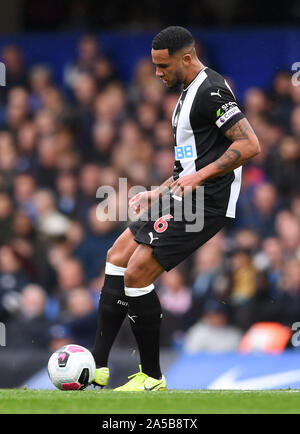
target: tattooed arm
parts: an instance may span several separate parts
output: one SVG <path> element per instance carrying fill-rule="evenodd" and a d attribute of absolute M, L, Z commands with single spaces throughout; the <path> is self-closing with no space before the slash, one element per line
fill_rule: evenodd
<path fill-rule="evenodd" d="M 165 181 L 155 190 L 154 190 L 157 195 L 157 197 L 161 197 L 166 191 L 168 191 L 171 185 L 174 181 L 174 179 L 172 175 L 170 178 L 169 178 Z"/>
<path fill-rule="evenodd" d="M 224 174 L 242 165 L 247 161 L 252 158 L 256 155 L 260 153 L 260 146 L 257 138 L 252 128 L 246 118 L 244 118 L 238 122 L 225 133 L 226 137 L 227 137 L 233 142 L 226 152 L 217 160 L 214 163 L 219 170 L 221 171 L 220 175 Z"/>
<path fill-rule="evenodd" d="M 246 118 L 243 118 L 225 132 L 226 137 L 232 141 L 232 143 L 223 155 L 222 155 L 215 161 L 206 166 L 195 173 L 181 178 L 171 184 L 172 191 L 176 194 L 181 194 L 182 188 L 189 185 L 195 188 L 201 185 L 205 180 L 217 177 L 227 173 L 242 165 L 256 155 L 260 153 L 260 147 L 259 142 L 252 128 Z"/>

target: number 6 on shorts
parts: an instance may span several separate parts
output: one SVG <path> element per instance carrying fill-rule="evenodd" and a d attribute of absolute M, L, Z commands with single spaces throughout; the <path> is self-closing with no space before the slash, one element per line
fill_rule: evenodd
<path fill-rule="evenodd" d="M 157 233 L 161 233 L 165 231 L 168 227 L 168 223 L 167 220 L 169 220 L 174 217 L 173 216 L 169 214 L 167 215 L 165 215 L 156 220 L 154 224 L 154 229 Z"/>

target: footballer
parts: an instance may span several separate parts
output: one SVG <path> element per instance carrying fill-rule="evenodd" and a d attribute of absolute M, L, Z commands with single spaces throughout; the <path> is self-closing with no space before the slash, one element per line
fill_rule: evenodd
<path fill-rule="evenodd" d="M 237 102 L 229 85 L 222 75 L 201 63 L 196 54 L 195 42 L 191 33 L 183 27 L 171 26 L 159 32 L 152 41 L 152 58 L 157 77 L 169 88 L 181 85 L 182 91 L 172 117 L 175 157 L 173 174 L 158 189 L 138 194 L 129 201 L 129 206 L 136 212 L 151 215 L 149 205 L 162 200 L 165 194 L 170 194 L 170 205 L 166 213 L 161 201 L 159 218 L 139 219 L 131 223 L 108 251 L 105 272 L 105 279 L 100 298 L 98 325 L 93 352 L 97 367 L 94 383 L 102 387 L 107 386 L 109 378 L 108 359 L 111 347 L 127 314 L 140 352 L 140 371 L 129 377 L 130 381 L 114 390 L 125 391 L 152 391 L 165 390 L 167 386 L 165 378 L 161 371 L 159 358 L 160 348 L 160 329 L 162 318 L 161 306 L 153 283 L 165 271 L 169 271 L 190 255 L 234 219 L 241 183 L 242 165 L 260 152 L 259 141 Z M 174 219 L 175 202 L 184 200 L 185 188 L 189 186 L 192 196 L 200 186 L 204 187 L 203 228 L 197 232 L 186 231 L 186 218 Z"/>

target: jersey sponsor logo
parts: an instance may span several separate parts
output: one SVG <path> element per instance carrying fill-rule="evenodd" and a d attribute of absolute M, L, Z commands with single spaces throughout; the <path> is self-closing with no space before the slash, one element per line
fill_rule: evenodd
<path fill-rule="evenodd" d="M 224 110 L 223 112 L 221 108 L 219 108 L 216 113 L 217 118 L 218 118 L 224 114 Z"/>
<path fill-rule="evenodd" d="M 229 102 L 224 104 L 216 111 L 216 115 L 217 119 L 221 117 L 224 113 L 228 111 L 233 107 L 237 106 L 237 103 L 233 101 L 231 101 Z"/>
<path fill-rule="evenodd" d="M 194 149 L 192 145 L 185 145 L 183 146 L 176 146 L 175 149 L 175 160 L 190 159 L 195 159 L 195 154 Z"/>
<path fill-rule="evenodd" d="M 229 101 L 231 102 L 224 103 L 221 107 L 221 108 L 223 111 L 227 111 L 234 106 L 235 106 L 238 104 L 234 101 Z"/>
<path fill-rule="evenodd" d="M 218 89 L 217 92 L 211 92 L 211 96 L 217 95 L 217 96 L 221 97 L 220 93 L 220 89 Z"/>
<path fill-rule="evenodd" d="M 216 124 L 219 128 L 232 118 L 234 116 L 242 112 L 240 110 L 236 105 L 235 107 L 233 107 L 222 115 L 216 122 Z"/>

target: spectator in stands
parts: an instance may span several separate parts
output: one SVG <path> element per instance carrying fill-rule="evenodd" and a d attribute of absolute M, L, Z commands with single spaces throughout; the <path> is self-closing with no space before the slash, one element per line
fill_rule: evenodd
<path fill-rule="evenodd" d="M 11 319 L 7 323 L 7 344 L 10 348 L 31 350 L 29 349 L 47 349 L 49 344 L 48 335 L 48 330 L 52 322 L 47 317 L 46 313 L 47 295 L 44 289 L 38 285 L 28 284 L 22 290 L 19 303 L 19 312 Z"/>
<path fill-rule="evenodd" d="M 179 95 L 175 93 L 169 93 L 171 94 L 163 95 L 162 96 L 163 100 L 162 103 L 162 110 L 164 119 L 165 119 L 170 122 L 171 122 L 173 113 L 175 108 L 178 101 Z"/>
<path fill-rule="evenodd" d="M 271 152 L 266 161 L 266 172 L 270 180 L 276 187 L 279 193 L 284 200 L 285 204 L 289 205 L 295 186 L 298 182 L 300 167 L 300 144 L 293 136 L 284 136 L 284 137 L 276 148 Z"/>
<path fill-rule="evenodd" d="M 78 45 L 78 57 L 71 64 L 67 64 L 64 73 L 65 85 L 72 87 L 79 73 L 86 71 L 90 73 L 93 71 L 96 60 L 102 55 L 100 46 L 100 42 L 94 35 L 90 34 L 84 34 L 80 39 Z"/>
<path fill-rule="evenodd" d="M 239 306 L 243 304 L 248 302 L 254 295 L 256 291 L 257 285 L 257 271 L 254 264 L 252 259 L 251 252 L 245 249 L 240 248 L 232 251 L 231 263 L 231 267 L 232 273 L 231 277 L 232 281 L 232 288 L 230 296 L 230 300 L 233 305 Z"/>
<path fill-rule="evenodd" d="M 63 94 L 59 88 L 55 86 L 47 86 L 43 91 L 41 95 L 42 102 L 44 110 L 48 111 L 58 117 L 63 117 L 64 113 L 66 109 L 66 102 Z"/>
<path fill-rule="evenodd" d="M 248 229 L 246 229 L 248 228 L 237 231 L 234 236 L 234 244 L 236 248 L 244 249 L 250 251 L 253 255 L 258 249 L 260 240 L 258 234 L 254 230 Z"/>
<path fill-rule="evenodd" d="M 34 113 L 35 112 L 43 107 L 43 100 L 42 96 L 45 91 L 52 85 L 52 74 L 50 68 L 45 65 L 36 65 L 30 69 L 29 74 L 29 83 L 31 95 L 30 96 L 30 107 Z"/>
<path fill-rule="evenodd" d="M 300 93 L 299 86 L 292 85 L 290 89 L 291 93 L 291 98 L 293 102 L 293 104 L 297 107 L 299 107 L 300 101 Z"/>
<path fill-rule="evenodd" d="M 93 69 L 93 73 L 95 77 L 99 90 L 101 90 L 111 83 L 116 81 L 119 79 L 115 66 L 109 58 L 102 56 L 96 59 L 94 63 Z"/>
<path fill-rule="evenodd" d="M 95 100 L 94 111 L 96 120 L 100 120 L 104 121 L 113 122 L 117 124 L 126 118 L 126 95 L 123 86 L 120 82 L 115 82 L 110 84 L 102 91 L 96 96 Z"/>
<path fill-rule="evenodd" d="M 76 343 L 90 349 L 92 348 L 94 342 L 96 326 L 97 326 L 97 308 L 93 301 L 93 298 L 89 290 L 83 287 L 78 287 L 69 292 L 68 292 L 66 301 L 67 313 L 62 325 L 67 328 L 68 333 Z"/>
<path fill-rule="evenodd" d="M 290 131 L 290 120 L 291 112 L 293 108 L 293 103 L 291 97 L 291 87 L 292 89 L 291 75 L 290 71 L 281 70 L 275 75 L 270 93 L 270 98 L 272 102 L 272 108 L 271 112 L 274 119 L 275 120 L 284 127 L 286 131 Z"/>
<path fill-rule="evenodd" d="M 207 300 L 205 304 L 202 318 L 187 331 L 184 344 L 184 350 L 189 353 L 206 352 L 210 352 L 223 353 L 237 351 L 242 338 L 242 331 L 238 328 L 228 324 L 228 314 L 226 306 L 219 301 L 213 300 Z"/>
<path fill-rule="evenodd" d="M 36 183 L 36 179 L 34 175 L 30 173 L 23 173 L 18 174 L 14 179 L 14 199 L 16 204 L 19 209 L 23 211 L 34 221 L 36 220 L 37 216 L 33 198 L 37 186 Z"/>
<path fill-rule="evenodd" d="M 112 151 L 116 136 L 116 130 L 113 122 L 109 121 L 98 121 L 94 123 L 92 130 L 92 137 L 93 145 L 89 153 L 84 158 L 89 161 L 95 162 L 101 166 L 109 165 L 111 162 L 111 157 Z"/>
<path fill-rule="evenodd" d="M 85 281 L 85 275 L 83 267 L 80 261 L 73 257 L 69 257 L 58 263 L 56 269 L 57 273 L 58 285 L 58 292 L 64 296 L 67 296 L 67 293 L 80 286 L 84 285 Z"/>
<path fill-rule="evenodd" d="M 58 210 L 65 215 L 69 217 L 75 217 L 77 211 L 78 203 L 78 179 L 75 173 L 68 171 L 60 171 L 56 179 L 57 203 Z"/>
<path fill-rule="evenodd" d="M 298 221 L 300 225 L 300 192 L 296 190 L 293 195 L 291 201 L 291 211 L 292 213 Z"/>
<path fill-rule="evenodd" d="M 160 149 L 161 148 L 165 149 L 170 150 L 171 147 L 173 142 L 173 132 L 172 127 L 170 123 L 164 119 L 163 119 L 156 122 L 153 133 L 154 135 L 154 142 L 156 147 Z"/>
<path fill-rule="evenodd" d="M 5 65 L 6 69 L 6 86 L 1 88 L 4 94 L 12 88 L 20 86 L 25 88 L 28 84 L 28 75 L 24 58 L 24 54 L 19 46 L 11 44 L 3 46 L 1 55 L 1 59 Z"/>
<path fill-rule="evenodd" d="M 100 214 L 102 214 L 103 218 L 107 218 L 104 211 L 100 207 L 97 211 L 97 206 L 92 206 L 88 213 L 88 223 L 86 236 L 82 242 L 78 246 L 76 250 L 76 257 L 80 259 L 84 267 L 87 278 L 89 280 L 99 275 L 101 268 L 105 264 L 107 251 L 121 233 L 121 227 L 118 222 L 109 220 L 103 221 L 99 220 Z"/>
<path fill-rule="evenodd" d="M 39 139 L 38 144 L 37 152 L 38 164 L 35 173 L 38 185 L 43 188 L 48 188 L 53 190 L 55 187 L 55 179 L 57 175 L 57 163 L 60 157 L 58 148 L 58 144 L 54 135 L 45 135 Z"/>
<path fill-rule="evenodd" d="M 265 93 L 261 89 L 252 87 L 247 90 L 244 99 L 244 109 L 247 117 L 250 121 L 254 118 L 258 116 L 259 117 L 268 111 L 270 107 L 270 103 Z"/>
<path fill-rule="evenodd" d="M 294 322 L 299 321 L 300 311 L 300 263 L 299 259 L 293 257 L 287 261 L 284 266 L 282 279 L 280 285 L 282 292 L 280 300 L 281 316 L 280 320 L 285 324 L 291 326 Z"/>
<path fill-rule="evenodd" d="M 151 173 L 152 180 L 151 185 L 159 185 L 164 182 L 172 171 L 174 166 L 172 159 L 173 155 L 173 150 L 165 148 L 167 149 L 162 149 L 155 152 L 154 159 L 154 166 Z"/>
<path fill-rule="evenodd" d="M 229 285 L 229 276 L 224 266 L 222 250 L 216 241 L 212 239 L 196 252 L 194 264 L 195 270 L 194 281 L 192 285 L 192 302 L 191 307 L 185 316 L 184 321 L 186 327 L 189 327 L 197 321 L 203 314 L 203 310 L 206 300 L 213 299 L 225 301 L 228 295 Z"/>
<path fill-rule="evenodd" d="M 81 153 L 83 158 L 86 158 L 86 152 L 89 152 L 92 145 L 92 134 L 91 132 L 94 121 L 93 105 L 97 92 L 97 85 L 94 77 L 90 74 L 86 72 L 83 72 L 78 75 L 74 81 L 73 86 L 74 107 L 75 115 L 78 121 L 77 145 Z"/>
<path fill-rule="evenodd" d="M 157 110 L 160 110 L 162 104 L 165 103 L 164 96 L 165 98 L 166 91 L 161 82 L 154 77 L 152 75 L 152 78 L 144 82 L 142 87 L 141 90 L 141 100 L 146 102 L 155 106 Z"/>
<path fill-rule="evenodd" d="M 253 192 L 253 195 L 251 203 L 241 203 L 240 207 L 244 206 L 248 209 L 242 209 L 241 216 L 238 218 L 240 227 L 245 228 L 250 228 L 258 233 L 260 237 L 264 237 L 273 236 L 275 233 L 274 219 L 280 208 L 280 202 L 277 191 L 273 184 L 265 182 L 256 187 Z"/>
<path fill-rule="evenodd" d="M 54 192 L 51 190 L 43 189 L 39 189 L 34 193 L 33 200 L 37 215 L 37 229 L 42 236 L 48 237 L 52 237 L 62 235 L 66 233 L 68 226 L 69 222 L 68 218 L 58 211 L 56 207 L 56 202 Z"/>
<path fill-rule="evenodd" d="M 295 216 L 291 212 L 284 210 L 277 214 L 275 221 L 276 231 L 279 236 L 284 256 L 286 258 L 299 254 L 300 244 L 300 225 Z"/>
<path fill-rule="evenodd" d="M 283 270 L 284 261 L 283 250 L 281 242 L 279 238 L 275 237 L 271 237 L 265 239 L 262 244 L 263 249 L 262 251 L 265 257 L 265 268 L 269 284 L 274 295 L 275 295 L 278 290 L 279 284 L 280 283 Z"/>
<path fill-rule="evenodd" d="M 13 228 L 13 237 L 10 244 L 22 261 L 22 267 L 28 276 L 30 281 L 38 282 L 42 272 L 41 262 L 45 259 L 44 246 L 39 240 L 33 223 L 27 215 L 27 214 L 22 211 L 17 211 L 14 213 Z"/>
<path fill-rule="evenodd" d="M 140 102 L 137 106 L 136 111 L 136 119 L 142 130 L 144 134 L 151 137 L 153 133 L 153 131 L 158 120 L 158 116 L 159 114 L 155 106 L 149 103 L 144 102 Z"/>
<path fill-rule="evenodd" d="M 15 309 L 18 304 L 19 296 L 25 285 L 29 284 L 29 277 L 22 267 L 22 260 L 14 249 L 9 245 L 4 245 L 0 247 L 0 318 L 2 319 L 11 314 Z"/>
<path fill-rule="evenodd" d="M 79 178 L 79 193 L 78 202 L 79 204 L 77 217 L 82 224 L 86 228 L 88 224 L 88 214 L 89 210 L 93 205 L 98 204 L 98 200 L 96 197 L 96 192 L 101 184 L 101 170 L 99 165 L 92 163 L 83 164 L 80 169 Z"/>
<path fill-rule="evenodd" d="M 34 127 L 35 125 L 37 135 L 39 140 L 43 137 L 46 136 L 50 136 L 55 133 L 58 129 L 58 127 L 57 118 L 55 114 L 49 110 L 47 110 L 44 108 L 36 112 L 34 119 Z M 38 142 L 37 145 L 38 147 Z"/>
<path fill-rule="evenodd" d="M 298 104 L 293 110 L 291 114 L 291 128 L 292 132 L 295 137 L 295 138 L 298 142 L 300 139 L 300 119 L 299 121 L 300 115 L 300 101 Z"/>
<path fill-rule="evenodd" d="M 166 346 L 174 344 L 182 339 L 184 328 L 185 330 L 184 319 L 184 315 L 187 313 L 191 306 L 192 300 L 192 295 L 190 290 L 185 283 L 184 271 L 178 267 L 162 275 L 159 284 L 159 298 L 162 306 L 165 323 L 162 328 L 161 333 L 161 345 Z"/>
<path fill-rule="evenodd" d="M 25 121 L 29 120 L 30 116 L 30 112 L 29 95 L 28 91 L 23 87 L 12 87 L 8 94 L 8 101 L 6 111 L 6 126 L 12 133 L 16 134 L 18 130 Z"/>
<path fill-rule="evenodd" d="M 142 90 L 145 84 L 146 83 L 153 78 L 153 66 L 151 58 L 147 57 L 141 57 L 137 62 L 134 69 L 132 82 L 129 86 L 128 91 L 128 98 L 130 103 L 134 105 L 142 100 Z"/>
<path fill-rule="evenodd" d="M 19 129 L 17 133 L 17 139 L 18 149 L 19 153 L 16 162 L 16 167 L 19 172 L 33 171 L 36 165 L 36 145 L 37 133 L 36 126 L 34 122 L 30 120 L 22 124 Z"/>
<path fill-rule="evenodd" d="M 11 240 L 13 233 L 13 204 L 11 199 L 9 195 L 5 192 L 0 192 L 0 245 L 6 244 Z"/>
<path fill-rule="evenodd" d="M 85 232 L 83 226 L 78 220 L 74 219 L 72 220 L 70 220 L 70 221 L 67 232 L 66 233 L 66 238 L 69 245 L 72 251 L 72 252 L 76 252 L 76 250 L 83 240 L 85 236 Z"/>
<path fill-rule="evenodd" d="M 0 170 L 1 188 L 7 192 L 11 193 L 13 188 L 14 177 L 16 173 L 16 169 L 17 149 L 11 133 L 2 131 L 4 132 L 0 132 Z"/>

